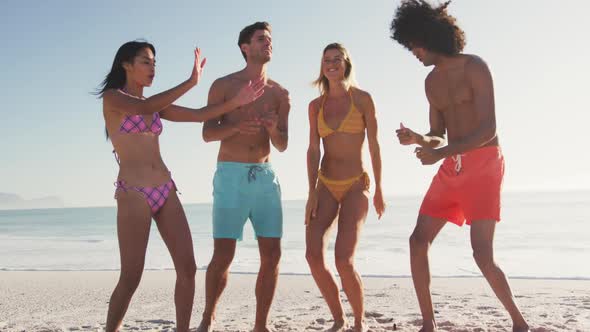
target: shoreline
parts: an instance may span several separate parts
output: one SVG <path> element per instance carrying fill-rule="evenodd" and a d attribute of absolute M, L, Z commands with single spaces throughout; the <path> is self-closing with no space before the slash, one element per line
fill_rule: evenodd
<path fill-rule="evenodd" d="M 32 272 L 32 273 L 55 272 L 73 273 L 80 272 L 119 272 L 121 269 L 87 269 L 83 270 L 53 269 L 14 269 L 0 268 L 0 273 Z M 586 281 L 590 282 L 590 277 L 552 277 L 542 276 L 538 277 L 532 276 L 512 276 L 508 275 L 508 280 L 528 280 L 532 281 L 536 280 L 543 281 Z M 362 274 L 359 270 L 360 277 L 365 278 L 390 279 L 411 279 L 412 275 L 393 275 L 371 274 Z M 483 275 L 432 275 L 431 279 L 484 279 Z M 279 276 L 304 276 L 311 277 L 311 273 L 307 272 L 279 272 Z M 174 272 L 175 268 L 165 268 L 161 269 L 145 268 L 144 272 Z M 259 272 L 239 271 L 230 271 L 229 274 L 234 275 L 257 275 Z M 206 272 L 207 266 L 198 267 L 198 272 Z M 334 270 L 335 276 L 339 275 Z"/>

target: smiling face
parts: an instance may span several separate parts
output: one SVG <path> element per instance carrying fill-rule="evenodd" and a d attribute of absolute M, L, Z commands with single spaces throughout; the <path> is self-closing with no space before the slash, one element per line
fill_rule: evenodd
<path fill-rule="evenodd" d="M 322 74 L 330 81 L 340 81 L 346 79 L 347 64 L 345 56 L 342 52 L 337 49 L 327 49 L 324 53 L 322 60 Z"/>
<path fill-rule="evenodd" d="M 155 57 L 151 49 L 147 48 L 142 48 L 133 59 L 133 63 L 124 63 L 123 66 L 125 70 L 126 74 L 126 78 L 128 82 L 133 82 L 138 85 L 145 87 L 151 86 L 155 75 L 155 64 L 156 62 Z"/>

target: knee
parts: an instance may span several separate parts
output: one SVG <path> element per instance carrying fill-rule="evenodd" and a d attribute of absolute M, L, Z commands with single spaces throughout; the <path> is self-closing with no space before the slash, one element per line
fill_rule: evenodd
<path fill-rule="evenodd" d="M 422 254 L 426 252 L 427 252 L 428 248 L 429 248 L 430 244 L 429 240 L 424 236 L 420 233 L 415 231 L 410 235 L 409 242 L 411 255 Z"/>
<path fill-rule="evenodd" d="M 491 248 L 474 248 L 473 252 L 473 256 L 476 263 L 480 269 L 484 274 L 486 273 L 495 267 L 495 264 Z"/>
<path fill-rule="evenodd" d="M 177 269 L 177 277 L 180 281 L 187 282 L 194 282 L 197 270 L 196 264 L 194 260 L 195 259 L 193 259 L 188 262 L 185 263 L 181 268 Z"/>
<path fill-rule="evenodd" d="M 140 282 L 142 274 L 142 270 L 138 272 L 122 272 L 119 279 L 118 286 L 122 291 L 129 294 L 133 294 L 137 288 Z"/>
<path fill-rule="evenodd" d="M 349 274 L 353 272 L 354 272 L 354 258 L 348 255 L 336 255 L 335 262 L 337 270 L 340 275 Z"/>
<path fill-rule="evenodd" d="M 305 257 L 311 269 L 316 269 L 324 266 L 324 256 L 322 251 L 320 250 L 315 250 L 311 248 L 307 248 Z"/>
<path fill-rule="evenodd" d="M 261 264 L 265 266 L 274 267 L 278 266 L 281 256 L 281 247 L 277 247 L 272 250 L 272 251 L 261 254 Z"/>
<path fill-rule="evenodd" d="M 234 256 L 234 252 L 232 251 L 215 251 L 212 258 L 210 265 L 209 263 L 209 268 L 215 268 L 223 270 L 229 268 L 229 266 L 233 260 Z"/>

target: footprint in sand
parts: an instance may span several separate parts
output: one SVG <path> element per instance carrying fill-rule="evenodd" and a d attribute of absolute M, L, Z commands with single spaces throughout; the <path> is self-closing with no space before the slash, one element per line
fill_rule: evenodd
<path fill-rule="evenodd" d="M 423 320 L 421 319 L 415 319 L 415 320 L 408 322 L 411 324 L 415 326 L 421 326 L 423 322 Z"/>
<path fill-rule="evenodd" d="M 377 318 L 376 321 L 381 324 L 385 324 L 393 322 L 394 319 L 392 318 Z"/>
<path fill-rule="evenodd" d="M 449 321 L 444 321 L 437 324 L 440 327 L 453 327 L 456 325 Z"/>
<path fill-rule="evenodd" d="M 384 316 L 383 314 L 376 312 L 367 311 L 365 314 L 365 317 L 373 317 L 378 318 Z"/>
<path fill-rule="evenodd" d="M 166 320 L 158 319 L 156 320 L 148 320 L 147 323 L 156 324 L 164 325 L 168 325 L 175 324 L 173 323 L 175 322 Z"/>
<path fill-rule="evenodd" d="M 494 310 L 495 308 L 496 307 L 484 306 L 479 306 L 478 305 L 477 310 L 485 311 L 483 310 Z"/>

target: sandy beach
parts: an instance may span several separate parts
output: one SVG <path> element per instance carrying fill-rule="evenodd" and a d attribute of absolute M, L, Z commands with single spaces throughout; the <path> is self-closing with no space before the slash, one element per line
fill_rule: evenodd
<path fill-rule="evenodd" d="M 118 276 L 118 272 L 6 272 L 0 272 L 0 331 L 99 331 L 103 330 L 109 296 Z M 533 331 L 590 331 L 590 281 L 516 279 L 511 282 L 521 308 Z M 439 327 L 443 331 L 510 331 L 510 320 L 483 278 L 433 278 L 432 286 Z M 276 331 L 323 331 L 331 325 L 331 316 L 311 277 L 307 275 L 280 275 L 278 288 L 270 315 L 270 326 Z M 365 278 L 366 320 L 371 331 L 417 331 L 420 323 L 418 307 L 410 278 Z M 175 276 L 173 271 L 146 271 L 131 304 L 122 329 L 128 331 L 174 331 L 173 285 Z M 228 286 L 220 302 L 215 331 L 249 331 L 252 327 L 255 309 L 254 287 L 256 275 L 250 274 L 231 274 Z M 191 326 L 197 327 L 204 305 L 204 272 L 199 270 Z M 344 299 L 347 315 L 351 315 L 350 308 Z"/>

